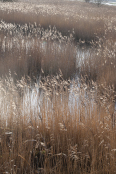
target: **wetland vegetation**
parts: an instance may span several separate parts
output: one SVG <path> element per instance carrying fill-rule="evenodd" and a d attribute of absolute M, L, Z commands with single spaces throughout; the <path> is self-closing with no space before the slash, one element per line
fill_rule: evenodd
<path fill-rule="evenodd" d="M 91 4 L 83 2 L 70 2 L 64 1 L 62 2 L 41 2 L 37 3 L 9 2 L 0 3 L 0 109 L 0 173 L 19 174 L 61 174 L 88 174 L 112 174 L 116 172 L 116 128 L 115 124 L 116 108 L 116 14 L 116 7 L 102 5 L 98 8 L 95 4 Z"/>

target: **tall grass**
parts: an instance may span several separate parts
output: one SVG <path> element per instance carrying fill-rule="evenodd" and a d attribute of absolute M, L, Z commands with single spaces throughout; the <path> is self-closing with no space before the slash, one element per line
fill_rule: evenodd
<path fill-rule="evenodd" d="M 62 35 L 58 36 L 54 34 L 51 37 L 50 33 L 53 31 L 45 31 L 43 38 L 39 38 L 28 37 L 20 35 L 16 38 L 15 36 L 11 37 L 9 33 L 7 37 L 2 34 L 1 35 L 0 47 L 1 47 L 0 67 L 0 71 L 1 77 L 9 74 L 10 69 L 12 76 L 16 79 L 20 79 L 24 76 L 37 77 L 38 79 L 40 75 L 43 70 L 44 75 L 55 75 L 59 72 L 59 68 L 62 72 L 64 79 L 72 78 L 77 71 L 79 77 L 83 76 L 84 77 L 86 76 L 87 81 L 92 81 L 91 80 L 95 81 L 99 84 L 103 83 L 104 85 L 111 86 L 113 85 L 116 90 L 116 82 L 115 77 L 116 73 L 115 66 L 116 62 L 115 57 L 116 56 L 115 49 L 115 43 L 110 39 L 106 40 L 100 39 L 90 48 L 86 48 L 84 44 L 80 41 L 79 46 L 76 46 L 72 41 L 72 37 L 68 38 L 63 37 Z M 46 40 L 46 37 L 50 39 Z M 52 38 L 53 36 L 53 40 L 49 40 Z M 56 37 L 58 39 L 56 42 Z M 22 40 L 19 38 L 22 37 Z"/>
<path fill-rule="evenodd" d="M 63 81 L 61 73 L 60 75 L 52 78 L 48 77 L 42 80 L 38 86 L 37 82 L 33 87 L 33 91 L 23 78 L 17 85 L 13 83 L 13 80 L 10 76 L 7 80 L 1 79 L 0 84 L 1 86 L 0 91 L 1 101 L 0 105 L 3 110 L 1 110 L 0 127 L 1 131 L 0 138 L 0 166 L 1 164 L 0 172 L 17 173 L 70 173 L 114 173 L 115 169 L 115 157 L 116 145 L 114 121 L 112 119 L 114 112 L 114 91 L 103 86 L 102 86 L 104 93 L 102 96 L 99 92 L 97 85 L 93 82 L 93 91 L 89 90 L 89 86 L 83 83 L 80 88 L 78 85 L 79 82 Z M 34 107 L 32 100 L 32 95 L 38 102 L 38 106 Z M 40 92 L 38 92 L 38 88 L 41 88 Z M 22 95 L 19 95 L 19 89 Z M 25 95 L 22 94 L 25 90 Z M 94 92 L 97 95 L 93 95 Z"/>
<path fill-rule="evenodd" d="M 116 38 L 115 33 L 116 26 L 115 15 L 115 7 L 102 6 L 99 8 L 94 4 L 87 4 L 84 7 L 84 3 L 76 2 L 72 3 L 68 2 L 66 4 L 62 3 L 54 4 L 56 3 L 48 3 L 36 5 L 32 4 L 31 9 L 29 4 L 23 3 L 3 4 L 1 2 L 1 19 L 3 19 L 7 22 L 1 21 L 1 31 L 0 29 L 1 37 L 0 45 L 1 49 L 1 66 L 0 71 L 1 71 L 0 75 L 9 74 L 9 68 L 14 77 L 14 71 L 17 75 L 17 79 L 21 79 L 22 75 L 36 76 L 36 77 L 40 75 L 41 69 L 43 69 L 45 75 L 52 74 L 57 74 L 60 68 L 64 78 L 67 79 L 73 76 L 77 70 L 79 76 L 87 76 L 87 79 L 92 80 L 109 85 L 114 85 L 116 90 L 115 72 L 115 42 Z M 85 53 L 85 56 L 79 55 L 80 51 L 79 49 L 75 47 L 77 43 L 73 43 L 76 39 L 79 41 L 78 43 L 82 48 Z M 88 41 L 93 47 L 86 53 L 86 48 L 84 47 Z M 9 11 L 7 11 L 7 4 L 9 5 Z M 80 66 L 80 59 L 84 59 L 82 60 Z"/>
<path fill-rule="evenodd" d="M 59 45 L 59 42 L 53 42 L 44 40 L 40 40 L 40 38 L 31 38 L 23 37 L 21 41 L 19 36 L 19 38 L 9 36 L 5 37 L 4 38 L 2 34 L 0 45 L 1 45 L 1 49 L 0 66 L 1 66 L 0 71 L 1 76 L 4 76 L 9 74 L 9 69 L 11 72 L 12 76 L 17 79 L 21 79 L 22 76 L 39 77 L 40 75 L 41 70 L 43 70 L 45 75 L 51 74 L 55 75 L 59 72 L 59 68 L 62 72 L 64 78 L 67 79 L 72 76 L 75 73 L 76 69 L 76 50 L 74 45 L 69 41 L 63 41 L 63 37 L 62 36 L 62 41 Z"/>
<path fill-rule="evenodd" d="M 102 6 L 98 8 L 93 4 L 88 4 L 77 2 L 55 3 L 34 4 L 22 3 L 16 3 L 0 3 L 0 15 L 1 19 L 0 28 L 0 118 L 0 173 L 24 174 L 27 173 L 33 174 L 40 173 L 48 174 L 61 173 L 68 174 L 72 173 L 77 174 L 91 173 L 100 174 L 113 174 L 116 170 L 116 129 L 115 125 L 116 107 L 115 103 L 116 99 L 116 82 L 115 78 L 116 74 L 115 66 L 116 62 L 116 42 L 115 44 L 116 32 L 115 8 Z"/>
<path fill-rule="evenodd" d="M 57 29 L 61 32 L 63 36 L 66 35 L 70 36 L 70 32 L 74 33 L 75 40 L 79 40 L 80 39 L 89 42 L 92 40 L 96 40 L 96 36 L 102 37 L 105 33 L 105 31 L 108 27 L 112 26 L 112 28 L 110 34 L 110 38 L 111 36 L 114 41 L 116 37 L 115 32 L 116 19 L 115 8 L 116 7 L 112 7 L 102 6 L 99 8 L 94 4 L 90 4 L 79 2 L 61 2 L 54 4 L 56 3 L 34 4 L 28 5 L 28 3 L 21 3 L 3 4 L 1 3 L 0 13 L 1 19 L 2 19 L 8 23 L 13 23 L 22 25 L 23 24 L 27 23 L 29 28 L 29 24 L 33 24 L 35 23 L 38 25 L 36 26 L 41 25 L 44 29 L 48 28 L 49 24 L 52 27 L 56 26 Z"/>

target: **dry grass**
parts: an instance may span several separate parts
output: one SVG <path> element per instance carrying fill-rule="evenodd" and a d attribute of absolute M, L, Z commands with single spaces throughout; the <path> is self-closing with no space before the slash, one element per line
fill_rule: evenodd
<path fill-rule="evenodd" d="M 64 6 L 64 2 L 60 3 L 53 3 L 35 4 L 21 3 L 1 3 L 0 12 L 2 17 L 6 22 L 2 21 L 0 27 L 1 36 L 0 46 L 3 51 L 1 54 L 1 64 L 0 72 L 1 75 L 8 74 L 10 69 L 13 77 L 15 71 L 17 75 L 17 79 L 21 79 L 22 75 L 36 76 L 40 75 L 41 69 L 43 69 L 45 75 L 52 74 L 57 74 L 60 68 L 64 78 L 67 79 L 73 76 L 76 70 L 79 76 L 87 76 L 87 79 L 92 80 L 109 85 L 114 85 L 116 90 L 115 69 L 115 59 L 116 51 L 115 46 L 116 34 L 115 7 L 108 7 L 103 5 L 99 8 L 94 4 L 83 3 L 79 2 L 66 2 Z M 79 50 L 80 48 L 76 50 L 75 45 L 76 44 L 72 43 L 75 39 L 79 40 L 78 45 L 82 46 L 82 52 L 85 52 L 84 59 L 80 66 L 80 59 L 82 59 L 82 55 L 79 55 L 81 51 Z M 84 47 L 87 41 L 89 41 L 93 47 L 87 51 Z M 57 27 L 52 27 L 55 25 Z M 45 49 L 41 48 L 44 47 Z"/>
<path fill-rule="evenodd" d="M 0 173 L 23 174 L 34 174 L 38 173 L 49 174 L 88 174 L 114 174 L 116 171 L 116 129 L 115 125 L 116 107 L 115 103 L 116 101 L 116 72 L 115 68 L 116 62 L 116 18 L 115 7 L 110 7 L 102 6 L 99 8 L 94 4 L 87 4 L 79 2 L 54 2 L 50 3 L 38 4 L 18 3 L 0 3 L 0 17 L 3 19 L 0 24 L 0 109 Z M 85 45 L 89 40 L 90 45 Z M 73 41 L 78 39 L 78 43 Z"/>
<path fill-rule="evenodd" d="M 31 37 L 21 36 L 23 35 L 15 36 L 10 36 L 10 34 L 7 36 L 1 35 L 0 48 L 1 46 L 0 67 L 0 72 L 1 76 L 8 75 L 10 69 L 12 76 L 16 79 L 20 79 L 24 76 L 37 77 L 41 74 L 41 70 L 43 70 L 45 75 L 56 75 L 61 69 L 63 76 L 63 78 L 66 79 L 74 77 L 75 72 L 77 72 L 79 77 L 83 76 L 85 79 L 85 75 L 88 82 L 92 80 L 97 82 L 99 84 L 103 84 L 109 86 L 113 85 L 116 91 L 116 82 L 115 78 L 116 74 L 115 66 L 116 62 L 115 55 L 116 57 L 115 43 L 110 39 L 107 40 L 101 39 L 97 42 L 90 48 L 86 48 L 82 42 L 79 43 L 80 47 L 76 46 L 72 41 L 72 38 L 66 38 L 61 35 L 54 35 L 55 31 L 51 36 L 52 31 L 45 31 L 42 38 Z M 48 38 L 48 40 L 45 39 Z M 96 47 L 97 44 L 97 49 Z"/>
<path fill-rule="evenodd" d="M 87 56 L 86 57 L 81 64 L 80 69 L 80 74 L 83 76 L 87 76 L 86 79 L 90 81 L 93 80 L 97 82 L 99 84 L 103 84 L 109 86 L 114 86 L 114 87 L 116 91 L 116 79 L 115 81 L 116 73 L 116 48 L 115 43 L 112 43 L 112 41 L 108 39 L 109 40 L 104 40 L 100 39 L 98 45 L 99 45 L 97 49 L 94 52 L 94 54 L 91 53 Z"/>
<path fill-rule="evenodd" d="M 116 133 L 114 125 L 116 123 L 112 119 L 114 115 L 114 91 L 103 86 L 102 86 L 104 94 L 99 93 L 98 87 L 93 82 L 93 90 L 89 90 L 89 86 L 83 83 L 80 88 L 77 82 L 63 81 L 61 73 L 60 75 L 52 78 L 48 77 L 42 80 L 39 86 L 35 84 L 32 89 L 29 84 L 28 86 L 24 78 L 15 85 L 12 78 L 10 76 L 5 82 L 2 78 L 0 82 L 1 87 L 0 89 L 1 101 L 0 105 L 3 110 L 1 110 L 0 127 L 1 131 L 0 138 L 0 172 L 2 173 L 6 172 L 11 173 L 39 173 L 40 171 L 44 173 L 85 173 L 114 173 L 115 169 Z M 33 104 L 34 100 L 38 101 L 35 107 Z M 25 94 L 19 96 L 19 90 Z M 38 93 L 38 87 L 41 89 Z M 71 84 L 72 88 L 68 88 Z"/>
<path fill-rule="evenodd" d="M 0 67 L 0 72 L 1 76 L 4 76 L 9 74 L 9 70 L 10 70 L 13 77 L 17 79 L 21 79 L 21 77 L 26 76 L 34 77 L 39 77 L 42 69 L 44 71 L 44 75 L 53 74 L 51 75 L 55 75 L 59 72 L 59 68 L 61 70 L 63 74 L 63 78 L 67 79 L 72 76 L 75 73 L 76 69 L 76 50 L 74 45 L 69 41 L 63 41 L 63 37 L 62 36 L 62 41 L 61 43 L 57 42 L 46 41 L 43 36 L 44 39 L 40 40 L 40 38 L 32 38 L 22 37 L 22 41 L 19 36 L 19 38 L 9 36 L 9 34 L 7 37 L 2 35 L 0 44 L 1 46 Z"/>
<path fill-rule="evenodd" d="M 32 24 L 36 23 L 38 25 L 40 24 L 44 29 L 48 28 L 49 24 L 52 27 L 56 26 L 57 29 L 61 32 L 63 36 L 66 35 L 70 36 L 70 32 L 75 32 L 74 36 L 76 40 L 80 40 L 78 39 L 84 40 L 87 42 L 92 40 L 96 40 L 96 36 L 102 37 L 105 35 L 105 31 L 108 27 L 112 27 L 110 32 L 110 36 L 114 41 L 116 38 L 115 30 L 116 22 L 116 12 L 115 14 L 116 7 L 108 7 L 103 5 L 99 9 L 95 4 L 91 4 L 79 2 L 58 2 L 60 3 L 56 3 L 32 4 L 24 3 L 9 3 L 3 4 L 1 3 L 0 13 L 1 19 L 9 23 L 22 24 L 20 25 L 27 23 L 29 26 L 29 23 Z"/>

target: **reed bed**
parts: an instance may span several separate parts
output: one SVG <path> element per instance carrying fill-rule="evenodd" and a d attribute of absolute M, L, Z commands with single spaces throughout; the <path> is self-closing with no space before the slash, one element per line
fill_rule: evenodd
<path fill-rule="evenodd" d="M 65 6 L 63 2 L 55 3 L 33 4 L 23 3 L 16 2 L 18 3 L 1 3 L 0 11 L 1 15 L 0 33 L 1 61 L 0 75 L 4 75 L 9 73 L 9 68 L 14 78 L 21 79 L 22 75 L 29 76 L 33 76 L 38 77 L 41 73 L 41 69 L 43 69 L 45 75 L 52 74 L 56 75 L 60 68 L 62 72 L 65 79 L 72 78 L 75 72 L 77 72 L 79 77 L 86 76 L 88 80 L 92 80 L 109 85 L 114 85 L 116 90 L 115 72 L 116 74 L 115 65 L 116 61 L 115 60 L 116 53 L 115 42 L 116 38 L 115 7 L 108 7 L 103 5 L 99 8 L 94 4 L 90 4 L 78 2 L 66 2 Z M 89 43 L 90 48 L 87 51 L 86 47 L 86 43 Z M 84 57 L 79 52 L 85 53 Z M 74 42 L 78 39 L 78 43 Z M 96 31 L 90 31 L 95 29 Z M 90 32 L 92 34 L 87 34 Z M 88 37 L 90 39 L 85 39 Z"/>
<path fill-rule="evenodd" d="M 91 4 L 79 2 L 69 2 L 45 3 L 33 4 L 32 2 L 31 7 L 29 3 L 15 2 L 13 3 L 1 3 L 0 6 L 0 13 L 1 19 L 2 19 L 8 23 L 13 23 L 23 25 L 26 23 L 29 25 L 29 23 L 32 24 L 36 23 L 37 25 L 41 25 L 44 29 L 48 28 L 49 24 L 52 27 L 56 26 L 57 29 L 61 32 L 63 36 L 70 35 L 70 33 L 74 33 L 75 40 L 79 40 L 80 39 L 89 42 L 93 40 L 95 41 L 96 40 L 96 36 L 102 37 L 105 33 L 107 28 L 111 28 L 110 34 L 110 38 L 111 36 L 114 41 L 116 37 L 115 33 L 116 20 L 115 7 L 108 7 L 103 5 L 99 9 L 95 4 Z"/>
<path fill-rule="evenodd" d="M 70 37 L 69 40 L 64 38 L 61 35 L 61 40 L 60 45 L 58 41 L 56 41 L 48 41 L 44 38 L 49 37 L 49 32 L 42 37 L 42 39 L 38 38 L 28 37 L 23 37 L 22 35 L 17 37 L 16 36 L 12 37 L 10 35 L 6 36 L 2 35 L 0 45 L 1 49 L 0 64 L 0 72 L 1 76 L 4 76 L 9 74 L 9 69 L 11 72 L 12 76 L 16 79 L 20 79 L 24 76 L 28 76 L 38 78 L 41 73 L 41 69 L 44 73 L 44 75 L 55 75 L 59 72 L 59 68 L 61 70 L 63 74 L 63 78 L 67 79 L 72 76 L 73 76 L 76 70 L 76 50 L 74 45 L 70 42 Z M 55 35 L 57 37 L 53 36 L 54 40 L 59 36 Z"/>
<path fill-rule="evenodd" d="M 61 72 L 60 74 L 51 78 L 48 76 L 38 83 L 33 84 L 31 88 L 31 81 L 28 77 L 29 82 L 27 84 L 27 79 L 23 78 L 15 84 L 11 75 L 6 79 L 0 79 L 0 103 L 1 107 L 0 114 L 0 173 L 54 173 L 108 173 L 115 173 L 116 145 L 116 137 L 114 114 L 114 98 L 115 94 L 113 89 L 102 86 L 103 94 L 101 95 L 96 84 L 94 82 L 92 89 L 83 82 L 80 87 L 80 81 L 67 81 L 63 80 Z M 36 99 L 37 103 L 33 104 Z"/>
<path fill-rule="evenodd" d="M 99 84 L 104 84 L 108 86 L 114 86 L 115 90 L 116 88 L 116 79 L 115 81 L 116 73 L 116 47 L 114 42 L 113 44 L 111 40 L 106 40 L 103 42 L 102 42 L 103 40 L 101 39 L 100 38 L 98 45 L 99 45 L 97 49 L 96 48 L 93 56 L 93 54 L 89 54 L 89 56 L 86 56 L 81 63 L 80 70 L 80 74 L 85 77 L 86 76 L 87 81 L 91 81 L 91 80 L 95 81 Z"/>
<path fill-rule="evenodd" d="M 0 100 L 0 173 L 21 174 L 58 174 L 72 174 L 70 173 L 79 174 L 99 174 L 112 174 L 116 172 L 116 123 L 115 119 L 116 115 L 116 71 L 115 67 L 116 63 L 116 18 L 115 7 L 100 6 L 99 8 L 94 4 L 83 3 L 79 2 L 58 2 L 40 3 L 40 4 L 16 2 L 10 3 L 0 3 Z"/>
<path fill-rule="evenodd" d="M 62 72 L 64 79 L 72 78 L 76 75 L 81 78 L 81 76 L 86 77 L 88 82 L 92 80 L 99 84 L 103 83 L 104 85 L 111 86 L 113 85 L 116 90 L 116 82 L 115 78 L 116 74 L 115 66 L 116 62 L 116 50 L 115 43 L 110 39 L 99 38 L 99 40 L 94 43 L 92 43 L 91 47 L 87 47 L 83 41 L 80 41 L 77 46 L 74 42 L 74 36 L 67 37 L 63 37 L 54 27 L 54 30 L 48 30 L 42 31 L 44 35 L 40 36 L 41 30 L 39 27 L 38 38 L 32 35 L 28 36 L 24 36 L 21 32 L 22 30 L 18 31 L 17 36 L 15 32 L 14 36 L 10 35 L 11 30 L 7 32 L 7 36 L 4 36 L 3 32 L 1 33 L 0 46 L 1 50 L 0 63 L 1 66 L 0 71 L 1 77 L 9 74 L 9 69 L 13 77 L 18 80 L 25 76 L 29 76 L 33 78 L 35 75 L 35 79 L 42 75 L 42 70 L 45 76 L 49 74 L 50 75 L 55 75 L 59 72 L 59 68 Z M 5 22 L 4 25 L 8 25 Z"/>

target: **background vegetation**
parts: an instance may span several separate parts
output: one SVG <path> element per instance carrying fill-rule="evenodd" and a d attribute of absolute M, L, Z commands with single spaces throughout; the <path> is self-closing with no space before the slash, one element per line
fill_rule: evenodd
<path fill-rule="evenodd" d="M 0 3 L 0 16 L 1 20 L 0 25 L 0 109 L 0 173 L 23 174 L 29 174 L 43 173 L 50 174 L 59 173 L 66 173 L 82 174 L 86 173 L 113 174 L 116 170 L 116 132 L 115 127 L 116 105 L 116 72 L 115 68 L 116 64 L 116 16 L 115 7 L 100 6 L 99 8 L 94 4 L 75 2 L 55 2 L 36 4 L 21 3 L 17 2 L 10 3 Z"/>

